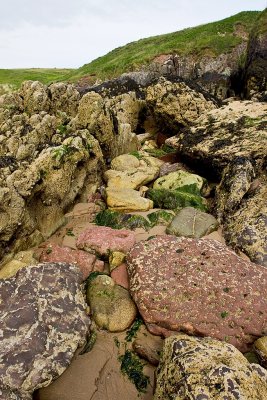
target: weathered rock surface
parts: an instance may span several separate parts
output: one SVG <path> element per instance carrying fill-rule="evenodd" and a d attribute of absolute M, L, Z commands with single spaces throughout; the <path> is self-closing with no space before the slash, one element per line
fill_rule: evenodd
<path fill-rule="evenodd" d="M 0 347 L 1 358 L 0 367 L 0 391 L 10 392 L 10 398 L 19 399 L 27 399 L 34 390 L 47 385 L 61 374 L 68 366 L 78 346 L 83 344 L 91 322 L 85 312 L 86 306 L 81 288 L 82 279 L 79 271 L 76 266 L 64 263 L 47 263 L 21 269 L 14 277 L 0 281 L 0 297 L 1 329 L 2 335 Z"/>
<path fill-rule="evenodd" d="M 129 288 L 129 278 L 126 263 L 123 263 L 118 266 L 112 269 L 110 274 L 112 279 L 113 279 L 116 284 L 121 286 L 128 290 Z"/>
<path fill-rule="evenodd" d="M 166 230 L 166 233 L 171 234 L 177 236 L 181 236 L 195 238 L 200 238 L 214 231 L 218 228 L 219 224 L 215 217 L 210 214 L 202 212 L 192 207 L 186 207 L 179 211 L 176 215 Z"/>
<path fill-rule="evenodd" d="M 135 242 L 135 238 L 133 232 L 126 230 L 118 230 L 107 227 L 101 226 L 95 226 L 87 229 L 79 235 L 76 244 L 79 249 L 83 249 L 91 253 L 93 253 L 106 257 L 112 252 L 116 251 L 120 252 L 127 253 L 134 244 Z"/>
<path fill-rule="evenodd" d="M 136 317 L 137 311 L 135 304 L 131 299 L 128 290 L 119 285 L 116 285 L 113 279 L 106 275 L 99 275 L 92 280 L 89 285 L 87 291 L 87 298 L 93 319 L 100 328 L 106 329 L 111 332 L 118 332 L 123 331 L 131 325 Z"/>
<path fill-rule="evenodd" d="M 136 211 L 146 211 L 153 208 L 153 201 L 142 197 L 139 192 L 133 189 L 119 189 L 107 188 L 106 191 L 107 199 L 106 199 L 108 207 L 112 210 L 123 211 L 127 212 Z"/>
<path fill-rule="evenodd" d="M 147 326 L 151 333 L 168 335 L 174 332 L 183 331 L 194 335 L 209 336 L 222 340 L 226 340 L 241 350 L 246 351 L 249 345 L 253 343 L 256 338 L 262 336 L 266 330 L 267 311 L 266 304 L 266 290 L 267 272 L 265 268 L 249 262 L 242 259 L 224 245 L 214 240 L 181 238 L 167 235 L 154 238 L 136 244 L 130 251 L 127 257 L 128 270 L 130 281 L 130 292 Z"/>
<path fill-rule="evenodd" d="M 10 261 L 3 266 L 0 271 L 0 279 L 5 278 L 3 279 L 8 278 L 15 275 L 18 270 L 24 267 L 37 264 L 38 262 L 34 256 L 34 252 L 33 250 L 29 250 L 27 251 L 22 251 L 18 253 L 14 256 L 13 260 Z"/>
<path fill-rule="evenodd" d="M 76 265 L 80 270 L 84 279 L 86 279 L 92 271 L 103 271 L 104 267 L 104 262 L 100 260 L 97 260 L 96 256 L 85 251 L 81 250 L 75 250 L 68 247 L 61 246 L 50 244 L 43 250 L 40 256 L 40 262 L 54 262 L 52 263 L 61 262 L 70 263 Z"/>
<path fill-rule="evenodd" d="M 119 156 L 114 158 L 111 162 L 111 169 L 118 171 L 124 171 L 129 169 L 132 170 L 139 167 L 140 165 L 140 161 L 135 156 L 128 154 L 123 154 Z"/>
<path fill-rule="evenodd" d="M 161 361 L 157 371 L 155 400 L 165 400 L 166 398 L 185 399 L 190 398 L 198 400 L 227 399 L 232 400 L 239 399 L 264 400 L 267 395 L 267 386 L 266 381 L 267 375 L 266 370 L 256 364 L 250 364 L 246 359 L 234 346 L 209 338 L 202 339 L 182 335 L 175 337 L 171 337 L 165 340 Z"/>
<path fill-rule="evenodd" d="M 183 126 L 187 126 L 191 124 L 203 113 L 216 107 L 211 101 L 207 101 L 202 94 L 191 89 L 184 83 L 172 83 L 162 78 L 157 84 L 149 86 L 147 90 L 146 102 L 160 128 L 164 131 L 177 132 Z"/>
<path fill-rule="evenodd" d="M 177 148 L 180 153 L 189 160 L 202 171 L 204 171 L 211 176 L 221 177 L 223 169 L 232 161 L 239 157 L 243 157 L 250 158 L 255 161 L 255 168 L 256 174 L 262 170 L 267 160 L 266 132 L 267 104 L 263 103 L 248 101 L 233 101 L 219 109 L 215 109 L 205 113 L 196 120 L 193 127 L 180 134 L 173 138 L 167 139 L 166 142 Z"/>
<path fill-rule="evenodd" d="M 262 265 L 267 266 L 267 238 L 266 234 L 267 224 L 267 207 L 266 203 L 267 191 L 267 181 L 265 176 L 261 174 L 260 178 L 255 179 L 255 170 L 252 163 L 249 159 L 241 157 L 237 159 L 229 164 L 225 169 L 220 184 L 216 190 L 216 205 L 218 218 L 223 225 L 225 238 L 230 245 L 237 250 L 243 251 L 254 262 Z"/>

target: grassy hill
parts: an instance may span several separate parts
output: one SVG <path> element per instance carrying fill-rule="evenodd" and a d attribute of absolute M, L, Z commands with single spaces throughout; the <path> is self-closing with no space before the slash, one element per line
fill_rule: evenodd
<path fill-rule="evenodd" d="M 133 42 L 118 48 L 101 57 L 98 58 L 76 70 L 58 69 L 18 69 L 8 70 L 0 69 L 0 84 L 12 84 L 16 89 L 25 80 L 38 80 L 46 84 L 56 81 L 68 81 L 75 82 L 85 76 L 93 76 L 94 81 L 97 78 L 104 79 L 111 78 L 136 69 L 141 66 L 149 64 L 156 56 L 163 54 L 168 54 L 174 52 L 180 55 L 190 55 L 188 54 L 202 55 L 206 54 L 215 56 L 221 53 L 230 52 L 232 48 L 242 42 L 242 38 L 236 34 L 236 30 L 238 29 L 246 33 L 250 31 L 260 12 L 256 11 L 251 11 L 240 13 L 220 21 L 185 29 L 172 33 L 152 37 Z"/>
<path fill-rule="evenodd" d="M 57 68 L 49 69 L 36 68 L 32 69 L 0 69 L 0 85 L 11 85 L 15 88 L 19 87 L 23 81 L 28 80 L 37 80 L 45 84 L 48 84 L 55 81 L 61 80 L 63 76 L 72 72 L 74 70 L 68 69 L 55 69 Z"/>
<path fill-rule="evenodd" d="M 180 55 L 186 55 L 193 54 L 197 55 L 202 54 L 217 55 L 224 52 L 229 52 L 234 47 L 242 42 L 242 38 L 235 34 L 237 28 L 241 29 L 245 32 L 249 33 L 254 23 L 260 12 L 256 11 L 242 12 L 223 20 L 167 34 L 152 37 L 133 42 L 113 50 L 104 56 L 96 59 L 90 63 L 83 66 L 67 75 L 64 79 L 69 79 L 73 81 L 77 80 L 86 75 L 95 75 L 99 78 L 103 79 L 117 76 L 124 72 L 133 70 L 143 65 L 149 64 L 155 57 L 161 54 L 168 54 L 174 52 Z"/>

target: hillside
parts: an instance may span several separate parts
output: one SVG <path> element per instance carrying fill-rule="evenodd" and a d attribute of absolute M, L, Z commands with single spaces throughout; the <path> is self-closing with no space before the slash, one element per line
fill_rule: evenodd
<path fill-rule="evenodd" d="M 256 11 L 250 11 L 248 12 L 242 12 L 223 20 L 185 29 L 172 33 L 146 38 L 115 49 L 103 56 L 98 58 L 76 70 L 64 69 L 0 69 L 0 85 L 13 85 L 17 89 L 24 80 L 38 80 L 45 84 L 57 81 L 70 81 L 74 82 L 84 77 L 89 77 L 93 81 L 99 78 L 104 79 L 115 77 L 123 73 L 137 69 L 152 62 L 154 58 L 162 54 L 178 53 L 181 56 L 193 55 L 198 56 L 217 56 L 222 53 L 228 53 L 239 44 L 243 42 L 247 37 L 256 19 L 260 12 Z"/>
<path fill-rule="evenodd" d="M 156 57 L 162 54 L 178 53 L 183 56 L 194 54 L 199 55 L 217 56 L 222 53 L 227 53 L 243 41 L 243 37 L 248 35 L 259 13 L 258 11 L 251 11 L 249 12 L 242 12 L 228 18 L 222 20 L 191 28 L 186 29 L 172 33 L 151 37 L 137 41 L 115 49 L 104 56 L 98 58 L 67 75 L 64 79 L 68 79 L 75 81 L 86 75 L 93 75 L 95 77 L 103 79 L 117 76 L 125 72 L 131 71 L 143 65 L 149 64 Z"/>

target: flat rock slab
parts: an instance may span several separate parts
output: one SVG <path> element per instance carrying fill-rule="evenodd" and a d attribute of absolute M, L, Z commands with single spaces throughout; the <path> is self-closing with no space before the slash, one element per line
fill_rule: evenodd
<path fill-rule="evenodd" d="M 130 282 L 130 292 L 148 328 L 152 333 L 166 336 L 181 331 L 194 335 L 209 336 L 226 341 L 234 345 L 242 351 L 247 351 L 248 347 L 257 338 L 267 333 L 267 270 L 263 267 L 244 260 L 231 251 L 223 244 L 210 239 L 177 238 L 171 235 L 161 236 L 137 243 L 130 251 L 127 257 L 128 270 Z"/>
<path fill-rule="evenodd" d="M 61 246 L 50 244 L 42 252 L 40 258 L 40 262 L 62 262 L 71 263 L 77 265 L 80 269 L 84 278 L 85 280 L 92 271 L 104 271 L 104 262 L 97 259 L 95 255 L 82 250 L 75 250 L 68 247 Z"/>
<path fill-rule="evenodd" d="M 108 256 L 110 252 L 118 251 L 122 252 L 127 253 L 134 244 L 135 242 L 135 238 L 134 233 L 128 230 L 122 230 L 113 229 L 109 227 L 99 226 L 96 226 L 89 228 L 82 232 L 77 239 L 76 244 L 79 249 L 83 249 L 89 252 L 98 254 L 100 256 Z"/>
<path fill-rule="evenodd" d="M 10 392 L 10 399 L 27 399 L 35 389 L 45 386 L 58 377 L 68 366 L 78 346 L 83 344 L 91 322 L 85 311 L 86 305 L 81 287 L 82 277 L 78 268 L 74 265 L 63 263 L 46 263 L 23 268 L 13 277 L 0 281 L 0 307 L 1 329 L 0 356 L 0 393 Z"/>
<path fill-rule="evenodd" d="M 165 340 L 161 362 L 157 370 L 157 382 L 154 400 L 176 399 L 183 400 L 189 399 L 200 400 L 234 400 L 238 399 L 257 400 L 265 400 L 267 397 L 267 371 L 256 364 L 250 364 L 242 354 L 232 345 L 220 342 L 211 338 L 201 338 L 190 337 L 186 335 L 173 336 Z"/>

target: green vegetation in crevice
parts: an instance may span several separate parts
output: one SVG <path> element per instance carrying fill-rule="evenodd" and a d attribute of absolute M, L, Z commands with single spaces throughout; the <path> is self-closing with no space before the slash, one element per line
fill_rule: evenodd
<path fill-rule="evenodd" d="M 154 204 L 154 207 L 164 208 L 165 209 L 176 210 L 180 208 L 191 206 L 196 208 L 202 211 L 207 211 L 206 200 L 200 196 L 186 192 L 176 190 L 160 189 L 149 189 L 146 194 L 148 198 L 152 200 Z"/>
<path fill-rule="evenodd" d="M 129 330 L 126 331 L 126 336 L 125 338 L 126 342 L 130 342 L 135 338 L 136 338 L 137 333 L 140 327 L 143 323 L 143 320 L 139 317 L 136 318 L 136 319 Z"/>
<path fill-rule="evenodd" d="M 149 219 L 151 228 L 157 225 L 168 225 L 172 220 L 174 218 L 174 214 L 170 212 L 163 210 L 158 210 L 148 215 L 147 218 Z"/>

